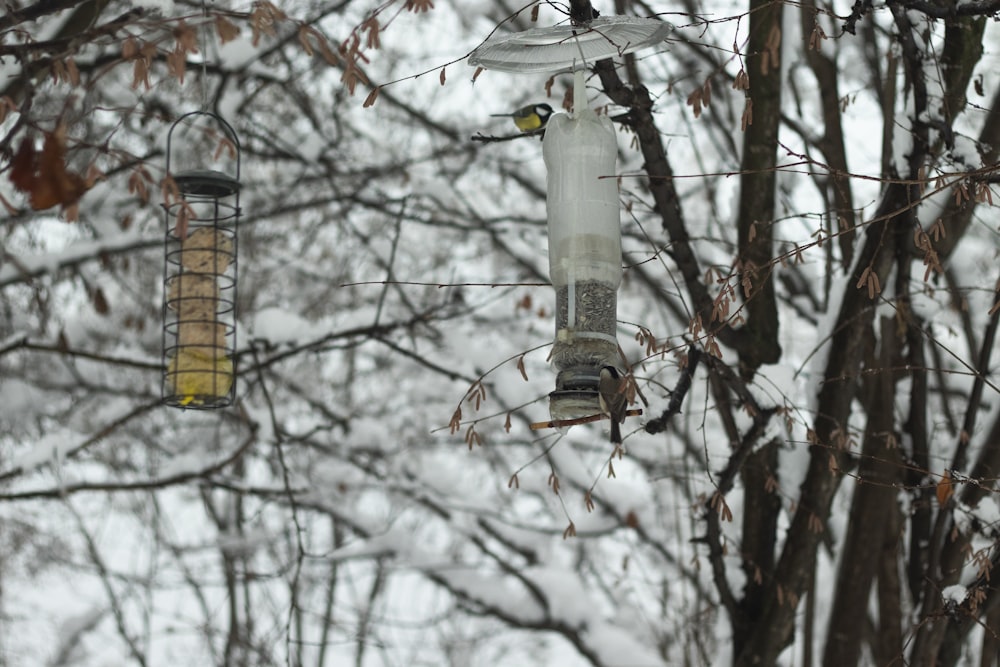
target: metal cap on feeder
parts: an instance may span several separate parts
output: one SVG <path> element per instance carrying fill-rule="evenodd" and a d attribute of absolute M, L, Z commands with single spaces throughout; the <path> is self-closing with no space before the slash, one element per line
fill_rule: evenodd
<path fill-rule="evenodd" d="M 228 123 L 216 114 L 204 111 L 194 111 L 186 114 L 177 119 L 170 128 L 167 141 L 167 170 L 182 193 L 201 196 L 224 197 L 235 194 L 240 189 L 240 145 L 236 133 Z"/>
<path fill-rule="evenodd" d="M 544 129 L 543 154 L 547 170 L 547 206 L 550 278 L 556 293 L 556 333 L 551 359 L 558 370 L 555 390 L 550 395 L 550 412 L 554 421 L 571 420 L 601 412 L 598 388 L 603 366 L 621 366 L 617 336 L 617 293 L 622 275 L 620 208 L 616 175 L 617 145 L 614 127 L 608 116 L 598 116 L 587 104 L 583 65 L 587 62 L 623 55 L 664 41 L 672 26 L 655 19 L 619 16 L 594 19 L 588 26 L 566 25 L 529 30 L 489 40 L 470 55 L 469 65 L 508 72 L 531 73 L 572 70 L 574 75 L 574 112 L 551 116 Z"/>
<path fill-rule="evenodd" d="M 161 387 L 163 403 L 177 407 L 203 409 L 219 408 L 231 404 L 234 398 L 238 244 L 237 225 L 240 214 L 240 144 L 234 129 L 220 117 L 210 112 L 196 111 L 181 117 L 171 126 L 167 140 L 166 172 L 174 187 L 166 187 L 168 200 L 164 204 L 165 214 L 163 328 L 162 344 L 163 372 Z"/>

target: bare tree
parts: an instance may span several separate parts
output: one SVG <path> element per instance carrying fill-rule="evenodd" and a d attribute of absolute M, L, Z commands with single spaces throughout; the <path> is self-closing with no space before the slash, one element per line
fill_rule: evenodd
<path fill-rule="evenodd" d="M 489 119 L 530 102 L 571 100 L 572 78 L 476 74 L 461 61 L 491 33 L 592 16 L 589 3 L 445 6 L 428 2 L 144 3 L 85 1 L 12 3 L 0 21 L 5 78 L 0 91 L 0 201 L 4 206 L 0 275 L 0 664 L 431 665 L 997 665 L 1000 601 L 994 568 L 1000 556 L 1000 428 L 991 360 L 998 322 L 994 169 L 1000 145 L 1000 82 L 994 74 L 995 3 L 904 0 L 852 6 L 756 0 L 724 9 L 689 0 L 675 13 L 635 0 L 595 9 L 671 22 L 671 36 L 658 48 L 588 65 L 588 99 L 618 127 L 625 278 L 619 297 L 619 338 L 642 417 L 624 422 L 625 448 L 610 448 L 599 424 L 545 430 L 554 298 L 547 276 L 544 169 L 539 141 Z M 242 151 L 236 404 L 216 412 L 160 406 L 163 265 L 166 131 L 179 116 L 200 108 L 230 120 Z"/>

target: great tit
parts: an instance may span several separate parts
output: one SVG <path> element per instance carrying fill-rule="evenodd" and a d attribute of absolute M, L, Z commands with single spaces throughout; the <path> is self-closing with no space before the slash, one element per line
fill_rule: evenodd
<path fill-rule="evenodd" d="M 528 105 L 521 108 L 510 114 L 492 114 L 493 117 L 512 117 L 517 128 L 522 132 L 532 132 L 543 128 L 551 115 L 553 114 L 553 110 L 551 106 L 545 103 Z"/>
<path fill-rule="evenodd" d="M 627 412 L 626 379 L 622 378 L 618 370 L 612 366 L 606 366 L 601 368 L 598 389 L 601 412 L 610 418 L 611 426 L 610 441 L 614 444 L 622 444 L 622 439 L 619 424 L 624 422 Z"/>

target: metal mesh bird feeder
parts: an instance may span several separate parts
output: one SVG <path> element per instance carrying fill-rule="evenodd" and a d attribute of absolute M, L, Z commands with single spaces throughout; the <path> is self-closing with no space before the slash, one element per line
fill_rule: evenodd
<path fill-rule="evenodd" d="M 571 69 L 574 73 L 574 112 L 551 116 L 544 129 L 543 154 L 547 170 L 547 205 L 550 278 L 556 293 L 556 334 L 551 358 L 558 371 L 555 390 L 550 395 L 550 412 L 554 420 L 569 420 L 601 412 L 598 392 L 601 368 L 621 365 L 616 333 L 617 317 L 617 293 L 622 277 L 620 209 L 616 174 L 617 142 L 611 119 L 598 116 L 587 105 L 583 67 L 586 62 L 628 53 L 663 41 L 672 27 L 657 20 L 628 17 L 595 18 L 588 26 L 566 25 L 532 29 L 490 40 L 470 56 L 469 65 L 511 72 L 548 72 Z"/>
<path fill-rule="evenodd" d="M 161 387 L 163 403 L 181 408 L 212 409 L 228 406 L 233 402 L 235 370 L 238 236 L 237 225 L 240 214 L 240 147 L 238 138 L 232 127 L 216 114 L 198 111 L 181 116 L 170 128 L 167 139 L 164 259 L 164 281 L 162 350 L 163 370 Z"/>

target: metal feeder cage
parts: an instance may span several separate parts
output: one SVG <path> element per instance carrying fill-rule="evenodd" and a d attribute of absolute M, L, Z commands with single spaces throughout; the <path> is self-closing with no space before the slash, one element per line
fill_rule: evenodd
<path fill-rule="evenodd" d="M 210 112 L 197 111 L 181 116 L 170 128 L 167 139 L 166 173 L 176 187 L 164 204 L 165 218 L 161 395 L 163 404 L 181 408 L 214 409 L 231 405 L 235 394 L 235 374 L 238 237 L 237 229 L 240 212 L 240 144 L 234 129 L 220 117 Z"/>

